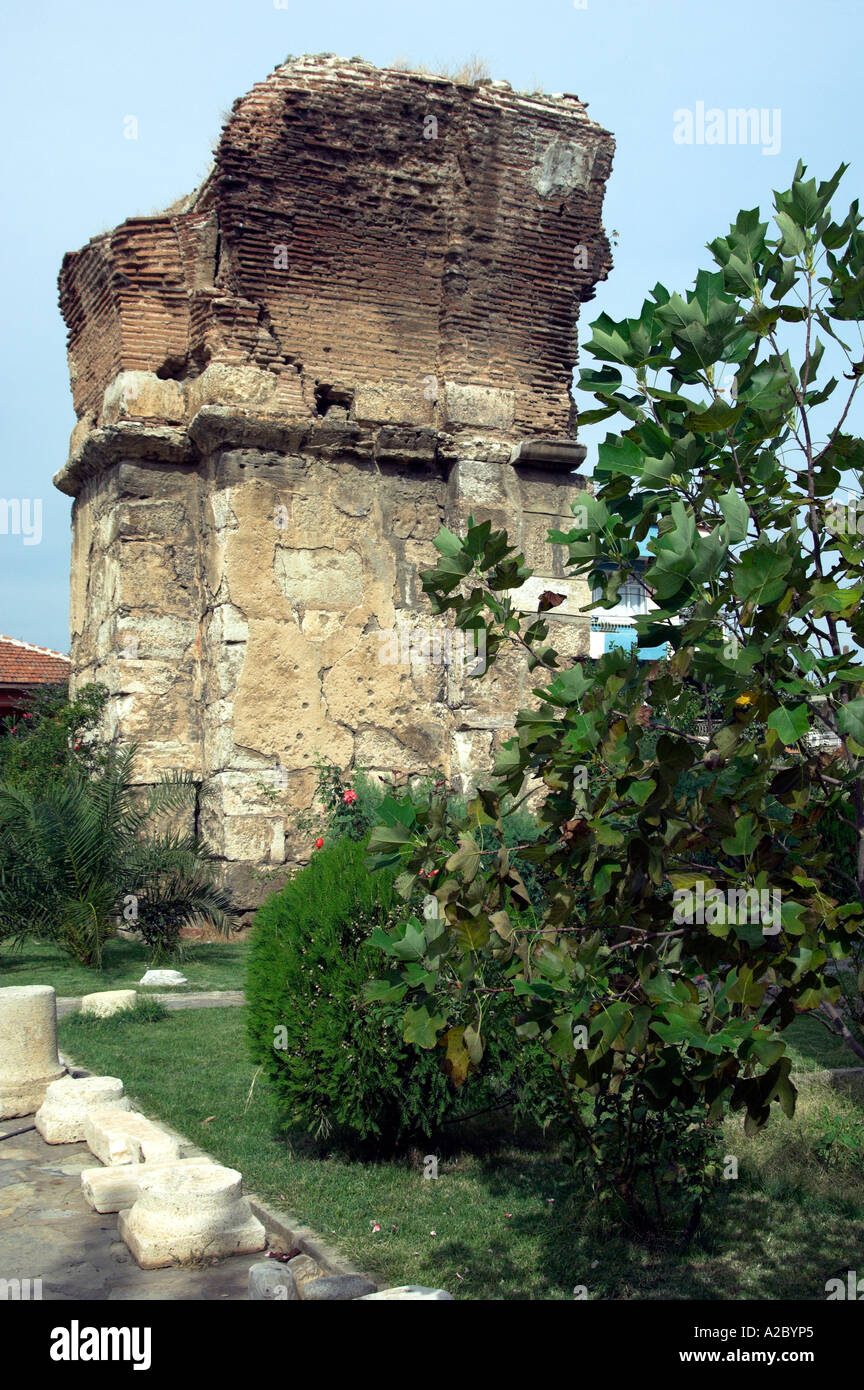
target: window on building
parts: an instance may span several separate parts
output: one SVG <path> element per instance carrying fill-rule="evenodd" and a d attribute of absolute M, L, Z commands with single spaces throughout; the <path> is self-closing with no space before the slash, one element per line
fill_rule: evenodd
<path fill-rule="evenodd" d="M 647 612 L 647 598 L 645 589 L 642 583 L 636 578 L 630 578 L 621 585 L 614 610 L 607 610 L 611 612 L 620 611 L 630 617 Z M 602 598 L 602 591 L 596 587 L 593 594 L 593 601 L 597 604 Z"/>

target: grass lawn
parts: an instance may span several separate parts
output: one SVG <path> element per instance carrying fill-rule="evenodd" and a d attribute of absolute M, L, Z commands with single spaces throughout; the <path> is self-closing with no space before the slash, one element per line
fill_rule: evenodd
<path fill-rule="evenodd" d="M 808 1016 L 799 1016 L 786 1032 L 787 1050 L 792 1060 L 793 1071 L 806 1072 L 824 1069 L 856 1067 L 861 1065 L 861 1061 L 836 1034 L 832 1034 L 823 1024 Z"/>
<path fill-rule="evenodd" d="M 628 1241 L 618 1233 L 596 1229 L 572 1189 L 571 1171 L 560 1148 L 509 1137 L 502 1148 L 482 1141 L 440 1157 L 438 1181 L 423 1180 L 421 1153 L 394 1161 L 368 1162 L 318 1152 L 299 1135 L 289 1145 L 277 1136 L 266 1084 L 246 1057 L 242 1008 L 176 1012 L 158 1021 L 65 1019 L 60 1024 L 61 1046 L 81 1065 L 123 1078 L 128 1094 L 150 1114 L 171 1124 L 222 1162 L 242 1170 L 246 1186 L 309 1223 L 359 1265 L 390 1283 L 416 1282 L 446 1288 L 458 1299 L 570 1299 L 574 1285 L 586 1284 L 590 1298 L 697 1299 L 823 1299 L 826 1279 L 860 1266 L 864 1237 L 864 1108 L 815 1084 L 802 1091 L 794 1122 L 777 1115 L 763 1135 L 745 1139 L 739 1117 L 728 1122 L 724 1150 L 739 1157 L 740 1180 L 724 1184 L 689 1252 Z M 798 1023 L 794 1045 L 811 1070 L 825 1065 L 819 1025 Z M 825 1136 L 840 1136 L 829 1150 Z M 849 1053 L 838 1064 L 855 1064 Z"/>
<path fill-rule="evenodd" d="M 150 952 L 144 944 L 115 938 L 104 946 L 102 970 L 88 969 L 50 943 L 29 941 L 19 950 L 5 944 L 0 958 L 0 986 L 51 984 L 59 996 L 76 996 L 97 991 L 136 987 L 150 962 Z M 183 943 L 183 958 L 169 964 L 185 973 L 191 990 L 229 990 L 243 988 L 247 942 L 230 941 L 209 943 L 189 941 Z"/>

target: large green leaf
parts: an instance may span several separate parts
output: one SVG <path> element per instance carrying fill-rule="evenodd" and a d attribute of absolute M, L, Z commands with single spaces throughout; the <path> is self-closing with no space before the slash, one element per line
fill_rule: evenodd
<path fill-rule="evenodd" d="M 746 503 L 735 488 L 730 487 L 728 492 L 718 497 L 718 503 L 729 528 L 729 539 L 732 544 L 743 542 L 747 538 L 750 522 L 750 511 Z"/>
<path fill-rule="evenodd" d="M 809 708 L 807 704 L 801 704 L 794 707 L 786 705 L 782 706 L 775 710 L 768 716 L 767 725 L 777 732 L 784 744 L 790 745 L 805 737 L 809 729 Z"/>
<path fill-rule="evenodd" d="M 851 735 L 858 743 L 864 745 L 864 698 L 856 698 L 840 706 L 836 715 L 838 729 L 843 734 Z"/>

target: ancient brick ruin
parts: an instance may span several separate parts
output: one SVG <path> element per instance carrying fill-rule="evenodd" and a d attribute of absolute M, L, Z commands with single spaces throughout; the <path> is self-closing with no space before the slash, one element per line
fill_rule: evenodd
<path fill-rule="evenodd" d="M 174 767 L 189 769 L 200 784 L 196 820 L 245 908 L 308 849 L 293 820 L 312 798 L 316 755 L 390 774 L 439 770 L 456 783 L 489 766 L 493 744 L 508 735 L 516 707 L 530 697 L 524 662 L 507 659 L 482 682 L 470 681 L 458 662 L 436 664 L 402 642 L 403 661 L 382 660 L 384 634 L 436 629 L 417 575 L 437 558 L 430 544 L 442 523 L 459 530 L 471 514 L 508 528 L 537 572 L 523 591 L 526 610 L 548 584 L 565 585 L 544 535 L 566 521 L 580 459 L 571 389 L 578 309 L 611 265 L 600 214 L 614 143 L 575 96 L 520 95 L 500 81 L 467 86 L 445 79 L 321 56 L 288 62 L 235 104 L 202 187 L 161 215 L 133 218 L 64 259 L 60 280 L 77 425 L 56 486 L 73 497 L 72 628 L 74 681 L 100 680 L 110 688 L 110 732 L 138 743 L 141 781 Z M 585 586 L 568 583 L 566 602 L 554 611 L 555 645 L 572 654 L 588 651 Z"/>

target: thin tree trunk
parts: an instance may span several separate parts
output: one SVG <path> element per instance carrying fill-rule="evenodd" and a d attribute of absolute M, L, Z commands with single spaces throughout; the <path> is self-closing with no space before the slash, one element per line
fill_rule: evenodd
<path fill-rule="evenodd" d="M 702 1198 L 697 1198 L 694 1203 L 689 1221 L 683 1239 L 683 1245 L 685 1250 L 688 1248 L 697 1229 L 701 1218 L 702 1208 Z"/>
<path fill-rule="evenodd" d="M 831 1030 L 842 1038 L 851 1051 L 864 1061 L 864 1047 L 854 1036 L 836 1006 L 824 1000 L 816 1012 L 823 1012 L 830 1021 Z"/>

